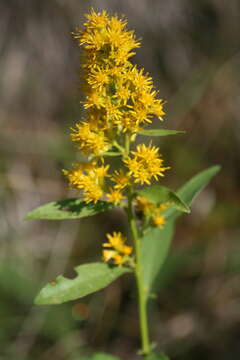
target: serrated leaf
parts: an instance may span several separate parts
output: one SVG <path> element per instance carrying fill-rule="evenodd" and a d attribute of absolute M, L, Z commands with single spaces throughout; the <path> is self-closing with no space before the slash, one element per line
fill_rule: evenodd
<path fill-rule="evenodd" d="M 170 208 L 171 209 L 166 210 L 167 222 L 163 229 L 155 228 L 150 228 L 144 235 L 141 240 L 142 260 L 142 265 L 144 269 L 144 279 L 145 287 L 150 295 L 153 290 L 155 281 L 168 254 L 175 228 L 174 224 L 177 217 L 182 214 L 178 210 Z M 188 182 L 177 191 L 177 194 L 185 201 L 187 205 L 191 205 L 192 202 L 202 189 L 207 186 L 212 177 L 220 170 L 220 166 L 213 166 L 201 172 L 188 181 Z"/>
<path fill-rule="evenodd" d="M 45 286 L 42 289 L 35 299 L 35 304 L 39 305 L 60 304 L 68 301 L 77 299 L 85 296 L 104 288 L 116 279 L 122 275 L 126 273 L 131 272 L 131 269 L 126 267 L 112 267 L 104 263 L 91 263 L 78 266 L 73 269 L 76 271 L 76 277 L 72 279 L 67 278 L 61 275 L 56 278 L 56 280 L 50 282 Z"/>
<path fill-rule="evenodd" d="M 146 130 L 148 129 L 143 129 L 139 131 L 139 134 L 146 136 L 153 136 L 151 137 L 160 136 L 166 136 L 171 135 L 182 134 L 186 132 L 184 131 L 175 130 L 159 129 L 152 129 Z"/>
<path fill-rule="evenodd" d="M 153 203 L 157 205 L 161 204 L 162 203 L 168 203 L 170 207 L 171 207 L 180 211 L 184 212 L 189 213 L 190 211 L 189 207 L 186 205 L 178 195 L 166 187 L 158 185 L 153 185 L 137 191 L 138 194 L 147 198 Z"/>
<path fill-rule="evenodd" d="M 37 208 L 33 210 L 26 215 L 25 219 L 29 220 L 30 219 L 44 219 L 55 220 L 72 219 L 76 219 L 91 216 L 96 214 L 107 210 L 113 208 L 113 205 L 109 203 L 103 201 L 99 201 L 95 204 L 90 203 L 88 204 L 81 199 L 77 198 L 70 198 L 72 199 L 67 199 L 59 201 L 53 202 L 48 203 Z"/>

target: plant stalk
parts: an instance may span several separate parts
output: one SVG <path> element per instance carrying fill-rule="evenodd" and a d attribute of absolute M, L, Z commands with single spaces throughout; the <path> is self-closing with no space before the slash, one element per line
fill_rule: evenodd
<path fill-rule="evenodd" d="M 139 316 L 142 347 L 141 352 L 144 357 L 150 353 L 150 348 L 149 335 L 147 313 L 147 296 L 144 288 L 144 284 L 142 268 L 141 263 L 141 251 L 140 240 L 139 236 L 135 217 L 133 209 L 133 190 L 132 186 L 128 186 L 128 206 L 127 210 L 128 220 L 130 228 L 131 234 L 134 244 L 136 258 L 135 267 L 135 275 L 138 293 Z M 130 147 L 130 135 L 126 133 L 125 140 L 125 154 L 124 152 L 125 157 L 129 157 Z"/>

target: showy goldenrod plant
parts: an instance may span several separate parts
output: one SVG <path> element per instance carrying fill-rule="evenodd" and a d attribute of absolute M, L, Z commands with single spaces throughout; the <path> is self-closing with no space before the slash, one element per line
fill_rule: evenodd
<path fill-rule="evenodd" d="M 164 115 L 164 101 L 160 99 L 151 77 L 131 62 L 131 57 L 135 54 L 134 50 L 140 47 L 140 41 L 136 39 L 133 31 L 127 31 L 127 20 L 108 15 L 106 11 L 99 13 L 91 11 L 83 28 L 76 29 L 73 35 L 81 49 L 81 85 L 84 95 L 81 105 L 85 109 L 84 116 L 71 130 L 71 138 L 83 160 L 75 163 L 72 168 L 62 170 L 71 187 L 79 190 L 79 197 L 50 203 L 34 210 L 27 215 L 27 219 L 76 219 L 93 215 L 118 206 L 125 213 L 129 228 L 127 234 L 115 231 L 111 234 L 106 234 L 106 239 L 102 246 L 102 252 L 99 256 L 100 262 L 81 265 L 75 268 L 77 275 L 73 280 L 60 276 L 46 285 L 36 298 L 35 303 L 39 305 L 58 304 L 85 296 L 103 288 L 125 273 L 131 273 L 135 279 L 138 297 L 141 344 L 141 355 L 153 359 L 165 359 L 164 355 L 153 353 L 153 347 L 150 341 L 147 313 L 147 305 L 155 290 L 155 283 L 168 252 L 174 231 L 175 219 L 183 212 L 190 212 L 189 207 L 193 199 L 219 170 L 218 166 L 211 167 L 194 177 L 176 192 L 161 185 L 161 179 L 170 168 L 163 158 L 159 148 L 150 141 L 143 143 L 138 142 L 144 138 L 172 135 L 182 132 L 163 129 L 147 129 L 155 117 L 162 122 Z M 118 168 L 114 167 L 109 160 L 116 157 Z"/>

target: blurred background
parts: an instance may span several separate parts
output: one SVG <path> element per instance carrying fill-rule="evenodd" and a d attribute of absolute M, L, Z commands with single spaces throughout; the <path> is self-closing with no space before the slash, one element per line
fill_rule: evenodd
<path fill-rule="evenodd" d="M 105 232 L 124 229 L 126 225 L 123 215 L 115 211 L 79 221 L 26 221 L 22 219 L 29 210 L 46 202 L 73 196 L 61 172 L 61 168 L 69 168 L 77 155 L 69 137 L 70 128 L 81 116 L 79 81 L 78 77 L 79 50 L 69 33 L 84 20 L 83 14 L 92 8 L 127 15 L 130 29 L 135 29 L 137 36 L 143 39 L 141 48 L 133 59 L 154 77 L 156 87 L 160 89 L 162 98 L 167 100 L 164 128 L 187 130 L 185 135 L 162 138 L 160 145 L 166 161 L 172 168 L 163 180 L 175 190 L 197 172 L 211 165 L 220 164 L 223 169 L 195 202 L 191 215 L 181 217 L 169 257 L 159 281 L 159 296 L 150 306 L 150 318 L 152 337 L 173 360 L 228 360 L 240 358 L 240 209 L 240 45 L 240 0 L 200 0 L 196 1 L 178 0 L 97 0 L 93 1 L 75 0 L 1 0 L 0 7 L 0 269 L 0 360 L 79 360 L 82 354 L 96 350 L 107 351 L 127 359 L 134 359 L 139 345 L 137 312 L 132 281 L 128 276 L 119 279 L 106 289 L 86 298 L 60 306 L 34 307 L 33 300 L 40 287 L 60 273 L 72 275 L 70 269 L 75 265 L 99 259 Z"/>

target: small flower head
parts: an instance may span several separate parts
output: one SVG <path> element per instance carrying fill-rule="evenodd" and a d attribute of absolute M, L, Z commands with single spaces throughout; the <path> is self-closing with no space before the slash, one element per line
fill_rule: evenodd
<path fill-rule="evenodd" d="M 137 146 L 137 151 L 131 151 L 134 156 L 133 158 L 128 158 L 125 162 L 129 170 L 129 174 L 132 175 L 137 183 L 143 184 L 145 183 L 149 185 L 152 178 L 158 179 L 159 175 L 160 177 L 164 176 L 164 172 L 170 167 L 162 167 L 163 161 L 158 152 L 158 148 L 150 145 L 146 147 L 145 143 Z"/>
<path fill-rule="evenodd" d="M 108 250 L 104 249 L 103 251 L 103 260 L 106 262 L 112 260 L 114 264 L 119 265 L 129 262 L 129 257 L 131 254 L 133 249 L 129 246 L 125 245 L 126 238 L 119 232 L 113 232 L 113 234 L 107 234 L 108 242 L 103 244 L 103 248 L 109 248 Z"/>
<path fill-rule="evenodd" d="M 161 229 L 163 229 L 163 228 L 166 222 L 165 219 L 165 217 L 160 215 L 153 218 L 153 224 Z"/>
<path fill-rule="evenodd" d="M 110 60 L 117 65 L 128 65 L 128 58 L 135 54 L 132 50 L 140 46 L 139 42 L 135 39 L 134 32 L 126 30 L 126 21 L 115 16 L 111 17 L 104 11 L 101 13 L 97 13 L 92 10 L 91 14 L 86 15 L 88 21 L 85 24 L 85 30 L 76 29 L 74 36 L 84 48 L 88 52 L 95 56 L 90 57 L 89 61 L 91 66 L 92 57 L 97 62 Z"/>
<path fill-rule="evenodd" d="M 151 225 L 159 227 L 162 230 L 165 224 L 166 223 L 165 218 L 162 214 L 162 212 L 168 208 L 169 204 L 167 203 L 163 203 L 159 205 L 157 205 L 150 201 L 150 200 L 143 196 L 138 196 L 136 197 L 136 201 L 137 209 L 138 209 L 143 212 L 143 217 L 149 221 L 150 220 Z"/>
<path fill-rule="evenodd" d="M 125 198 L 120 189 L 114 189 L 110 188 L 110 192 L 107 194 L 108 198 L 108 201 L 114 204 L 115 205 L 116 205 L 120 204 L 123 199 Z"/>
<path fill-rule="evenodd" d="M 104 131 L 96 127 L 92 127 L 91 123 L 85 122 L 83 122 L 79 124 L 76 124 L 76 127 L 71 135 L 73 141 L 77 143 L 82 153 L 87 155 L 93 153 L 94 155 L 98 155 L 107 151 L 109 147 L 109 145 L 105 136 Z"/>
<path fill-rule="evenodd" d="M 103 191 L 100 185 L 95 182 L 91 179 L 86 177 L 85 182 L 84 197 L 84 201 L 87 203 L 93 202 L 96 203 L 103 195 Z"/>
<path fill-rule="evenodd" d="M 111 180 L 115 182 L 114 188 L 117 189 L 121 190 L 123 189 L 130 184 L 130 179 L 128 175 L 122 169 L 118 171 L 116 170 L 111 177 Z"/>
<path fill-rule="evenodd" d="M 103 195 L 103 190 L 104 180 L 107 175 L 107 170 L 108 172 L 109 165 L 103 166 L 105 165 L 98 166 L 96 162 L 95 161 L 87 163 L 81 163 L 75 164 L 74 169 L 71 171 L 63 170 L 64 175 L 66 175 L 68 179 L 71 186 L 75 188 L 83 191 L 83 195 L 84 199 L 87 203 L 92 202 L 96 203 Z"/>
<path fill-rule="evenodd" d="M 146 198 L 147 197 L 141 196 L 137 196 L 136 199 L 136 204 L 138 209 L 144 213 L 144 215 L 149 216 L 151 215 L 155 208 L 155 205 Z"/>

